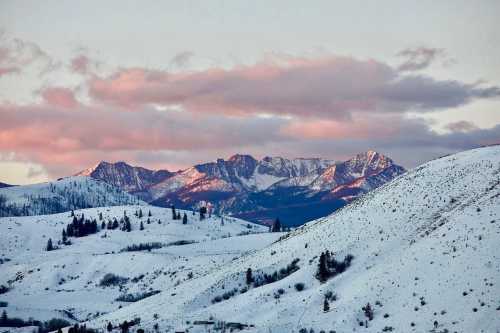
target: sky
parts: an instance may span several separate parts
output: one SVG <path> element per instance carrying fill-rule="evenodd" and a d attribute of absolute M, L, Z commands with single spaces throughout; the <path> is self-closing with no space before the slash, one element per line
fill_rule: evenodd
<path fill-rule="evenodd" d="M 165 168 L 173 171 L 199 163 L 243 153 L 255 156 L 316 157 L 344 160 L 362 151 L 376 150 L 391 157 L 397 163 L 410 168 L 440 156 L 484 145 L 500 143 L 500 2 L 496 1 L 313 1 L 22 1 L 2 0 L 0 4 L 0 182 L 23 185 L 74 174 L 101 161 L 120 161 L 155 169 Z"/>

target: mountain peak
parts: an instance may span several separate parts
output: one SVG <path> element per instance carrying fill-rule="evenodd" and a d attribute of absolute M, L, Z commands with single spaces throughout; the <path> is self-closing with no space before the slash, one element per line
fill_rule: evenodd
<path fill-rule="evenodd" d="M 246 154 L 235 154 L 230 157 L 229 157 L 228 161 L 234 162 L 247 161 L 256 161 L 254 157 L 250 155 Z"/>

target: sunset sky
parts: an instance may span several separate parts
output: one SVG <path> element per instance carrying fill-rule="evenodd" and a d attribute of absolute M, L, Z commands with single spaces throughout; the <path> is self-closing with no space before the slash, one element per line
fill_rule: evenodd
<path fill-rule="evenodd" d="M 0 182 L 26 184 L 73 174 L 102 160 L 127 162 L 134 165 L 173 170 L 237 153 L 247 153 L 255 156 L 322 157 L 341 160 L 368 149 L 380 151 L 406 167 L 412 167 L 435 157 L 487 144 L 500 143 L 500 1 L 418 1 L 348 1 L 25 1 L 2 0 L 0 4 Z"/>

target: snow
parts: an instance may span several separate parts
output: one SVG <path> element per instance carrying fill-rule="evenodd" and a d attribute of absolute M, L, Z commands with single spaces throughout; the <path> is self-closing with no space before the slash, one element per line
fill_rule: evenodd
<path fill-rule="evenodd" d="M 498 332 L 500 327 L 500 156 L 500 146 L 491 146 L 437 159 L 412 170 L 358 199 L 330 216 L 310 222 L 288 234 L 270 233 L 234 236 L 246 230 L 246 221 L 226 219 L 223 227 L 218 217 L 206 222 L 190 221 L 186 226 L 170 219 L 170 210 L 151 207 L 154 222 L 159 216 L 164 223 L 147 225 L 144 231 L 137 230 L 137 219 L 131 213 L 139 207 L 116 207 L 84 210 L 85 215 L 94 216 L 103 210 L 105 218 L 122 215 L 124 209 L 130 212 L 134 227 L 132 232 L 108 231 L 109 238 L 101 238 L 103 233 L 74 240 L 74 245 L 50 252 L 41 251 L 48 237 L 57 238 L 63 225 L 69 221 L 68 214 L 0 219 L 0 254 L 13 260 L 1 265 L 0 285 L 22 273 L 23 278 L 13 283 L 14 288 L 0 298 L 9 302 L 8 311 L 18 315 L 50 318 L 63 308 L 72 308 L 78 319 L 88 319 L 87 327 L 103 328 L 109 321 L 114 325 L 140 317 L 140 327 L 152 332 L 156 323 L 162 331 L 177 329 L 192 332 L 206 332 L 205 326 L 193 324 L 200 319 L 250 324 L 247 332 L 299 332 L 300 328 L 341 332 L 439 332 Z M 124 287 L 127 293 L 150 289 L 162 291 L 158 294 L 130 304 L 113 301 L 121 292 L 115 288 L 100 288 L 96 284 L 108 271 L 131 278 L 142 273 L 146 276 L 138 283 L 127 283 Z M 326 250 L 332 252 L 339 261 L 349 254 L 354 256 L 351 266 L 344 272 L 321 284 L 315 277 L 319 255 Z M 280 280 L 243 292 L 246 270 L 251 268 L 255 276 L 280 270 L 296 259 L 300 269 Z M 146 241 L 168 242 L 181 239 L 199 241 L 193 244 L 166 247 L 148 252 L 117 252 L 126 245 Z M 359 326 L 366 321 L 362 309 L 369 302 L 374 310 L 374 318 L 366 328 Z M 330 290 L 338 299 L 330 301 L 330 312 L 323 312 L 324 295 Z M 239 290 L 226 300 L 213 304 L 212 299 L 234 289 Z M 305 283 L 305 290 L 296 291 L 295 283 Z M 278 298 L 274 296 L 280 288 L 285 292 Z M 67 282 L 57 285 L 62 276 Z"/>
<path fill-rule="evenodd" d="M 101 327 L 109 321 L 115 323 L 141 316 L 141 327 L 151 329 L 155 322 L 164 330 L 173 327 L 187 329 L 191 332 L 204 332 L 204 328 L 191 324 L 196 320 L 215 319 L 256 325 L 250 332 L 298 332 L 299 328 L 343 332 L 360 331 L 379 332 L 390 327 L 397 332 L 433 332 L 435 321 L 439 327 L 434 332 L 450 331 L 465 332 L 496 332 L 500 326 L 500 257 L 498 246 L 500 239 L 500 147 L 494 146 L 470 151 L 436 160 L 415 169 L 361 198 L 330 216 L 310 223 L 293 232 L 287 237 L 257 252 L 245 255 L 213 272 L 188 281 L 154 296 L 89 322 L 92 326 Z M 270 272 L 288 265 L 295 258 L 299 258 L 300 270 L 282 280 L 239 294 L 219 303 L 213 304 L 209 300 L 225 291 L 245 286 L 245 271 L 250 267 L 255 272 Z M 348 254 L 354 255 L 352 266 L 345 272 L 322 284 L 314 278 L 319 254 L 327 249 L 331 250 L 339 260 Z M 374 320 L 369 322 L 368 328 L 361 328 L 358 323 L 365 320 L 361 309 L 369 301 L 374 309 Z M 330 303 L 331 310 L 325 314 L 322 310 L 324 295 L 328 290 L 338 294 L 338 299 Z M 305 282 L 305 290 L 299 293 L 293 287 L 296 282 Z M 277 300 L 272 296 L 281 287 L 286 292 Z"/>
<path fill-rule="evenodd" d="M 92 319 L 97 312 L 102 313 L 113 311 L 129 303 L 114 301 L 121 294 L 167 289 L 187 279 L 190 271 L 195 279 L 248 252 L 266 246 L 275 240 L 280 235 L 267 233 L 259 234 L 268 228 L 225 216 L 223 226 L 220 217 L 213 217 L 200 221 L 191 212 L 187 212 L 188 224 L 183 225 L 181 220 L 171 220 L 171 209 L 148 206 L 117 206 L 79 210 L 74 214 L 97 219 L 101 212 L 104 220 L 122 217 L 125 210 L 131 219 L 132 231 L 104 230 L 89 236 L 78 238 L 70 238 L 73 244 L 68 246 L 60 245 L 60 249 L 48 252 L 43 250 L 50 237 L 56 245 L 61 236 L 62 229 L 73 220 L 69 213 L 39 216 L 0 218 L 0 258 L 7 258 L 11 260 L 1 264 L 0 285 L 10 285 L 13 289 L 0 296 L 0 300 L 8 302 L 7 313 L 12 316 L 45 320 L 55 317 L 67 317 L 60 311 L 67 310 L 80 320 Z M 113 273 L 130 279 L 145 274 L 144 278 L 136 283 L 129 282 L 123 289 L 97 287 L 98 282 L 107 273 Z M 181 240 L 193 241 L 197 243 L 176 246 L 172 245 L 150 251 L 132 252 L 119 252 L 125 247 L 134 244 L 153 242 L 167 244 Z M 133 213 L 140 208 L 145 216 L 141 220 Z M 143 221 L 144 230 L 139 230 L 139 220 Z M 149 210 L 153 214 L 149 218 L 151 223 L 147 224 Z"/>

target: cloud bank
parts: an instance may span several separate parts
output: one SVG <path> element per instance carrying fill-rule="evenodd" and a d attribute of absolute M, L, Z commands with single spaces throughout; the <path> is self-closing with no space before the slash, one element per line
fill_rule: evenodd
<path fill-rule="evenodd" d="M 495 99 L 500 96 L 499 86 L 440 79 L 413 73 L 427 67 L 445 51 L 429 49 L 413 49 L 400 53 L 408 59 L 401 66 L 393 66 L 378 60 L 333 56 L 317 58 L 286 57 L 228 69 L 216 68 L 200 71 L 179 70 L 174 72 L 138 67 L 117 69 L 110 75 L 100 75 L 88 57 L 80 55 L 70 60 L 65 68 L 83 77 L 79 91 L 89 92 L 84 102 L 77 99 L 74 90 L 62 84 L 46 86 L 38 91 L 39 101 L 30 104 L 0 103 L 0 155 L 14 154 L 17 160 L 39 163 L 54 177 L 71 174 L 100 160 L 125 160 L 139 165 L 174 168 L 239 152 L 258 155 L 313 156 L 342 159 L 364 150 L 375 149 L 387 153 L 406 166 L 413 166 L 430 158 L 457 151 L 500 142 L 500 125 L 483 130 L 466 121 L 450 122 L 443 133 L 434 132 L 428 122 L 410 115 L 437 112 L 470 104 L 477 100 Z M 0 47 L 0 76 L 16 73 L 22 75 L 23 65 L 44 59 L 44 65 L 58 63 L 32 44 L 20 43 L 17 51 L 13 43 L 8 47 Z M 186 66 L 192 54 L 185 52 L 170 61 L 178 67 Z M 14 52 L 27 55 L 23 58 L 13 57 Z"/>

